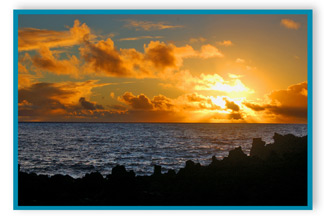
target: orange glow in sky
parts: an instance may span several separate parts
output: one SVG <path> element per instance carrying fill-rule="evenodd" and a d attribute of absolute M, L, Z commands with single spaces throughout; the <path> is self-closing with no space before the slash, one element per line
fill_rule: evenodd
<path fill-rule="evenodd" d="M 18 72 L 18 91 L 19 121 L 52 121 L 121 122 L 172 122 L 249 123 L 307 123 L 307 16 L 301 15 L 123 15 L 19 15 L 18 46 L 19 55 Z"/>

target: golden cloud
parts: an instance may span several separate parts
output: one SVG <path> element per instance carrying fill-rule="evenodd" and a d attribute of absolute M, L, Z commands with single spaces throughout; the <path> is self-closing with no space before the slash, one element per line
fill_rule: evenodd
<path fill-rule="evenodd" d="M 222 53 L 215 47 L 209 44 L 201 46 L 201 51 L 196 51 L 189 45 L 178 47 L 173 44 L 168 44 L 158 41 L 152 41 L 149 43 L 144 45 L 144 52 L 142 53 L 134 49 L 116 49 L 112 40 L 109 38 L 105 41 L 100 41 L 96 43 L 88 41 L 84 41 L 84 46 L 80 48 L 81 55 L 86 62 L 83 69 L 89 73 L 94 73 L 107 76 L 140 78 L 155 77 L 163 78 L 172 70 L 178 70 L 183 64 L 183 59 L 188 58 L 206 58 L 223 57 Z"/>
<path fill-rule="evenodd" d="M 232 41 L 228 40 L 224 40 L 220 42 L 217 42 L 218 45 L 225 46 L 230 46 L 234 45 Z"/>
<path fill-rule="evenodd" d="M 150 21 L 146 21 L 128 20 L 124 20 L 126 23 L 125 27 L 131 28 L 135 28 L 137 31 L 141 30 L 148 31 L 155 30 L 172 29 L 177 28 L 181 28 L 184 26 L 178 25 L 171 25 L 164 22 L 157 22 L 155 23 Z"/>
<path fill-rule="evenodd" d="M 240 58 L 238 58 L 234 61 L 237 63 L 245 63 L 245 60 Z"/>
<path fill-rule="evenodd" d="M 99 105 L 94 102 L 87 101 L 84 97 L 81 97 L 79 100 L 80 105 L 85 109 L 88 110 L 95 110 L 99 109 L 102 110 L 105 108 L 101 105 Z"/>
<path fill-rule="evenodd" d="M 36 76 L 29 73 L 29 72 L 25 65 L 23 65 L 24 60 L 23 58 L 22 62 L 18 62 L 18 89 L 24 88 L 29 86 L 36 80 Z"/>
<path fill-rule="evenodd" d="M 95 44 L 89 41 L 85 40 L 84 42 L 85 46 L 80 48 L 80 52 L 81 56 L 85 59 L 86 63 L 86 69 L 99 73 L 103 73 L 108 75 L 124 77 L 129 75 L 131 72 L 126 68 L 122 58 L 121 59 L 120 53 L 116 50 L 114 46 L 114 42 L 109 38 L 105 41 L 100 41 Z"/>
<path fill-rule="evenodd" d="M 223 54 L 215 47 L 209 44 L 202 45 L 200 50 L 195 50 L 189 45 L 179 47 L 171 43 L 166 43 L 158 41 L 152 41 L 144 45 L 144 52 L 140 52 L 133 48 L 127 49 L 116 49 L 114 42 L 111 38 L 104 40 L 91 40 L 97 36 L 90 35 L 90 29 L 85 23 L 81 24 L 77 19 L 74 24 L 68 31 L 60 31 L 44 30 L 28 28 L 19 29 L 19 51 L 36 49 L 38 53 L 32 57 L 28 56 L 35 72 L 47 71 L 59 75 L 69 75 L 75 78 L 79 78 L 83 75 L 89 75 L 93 74 L 105 76 L 118 77 L 148 78 L 165 78 L 170 76 L 174 70 L 179 70 L 183 63 L 183 59 L 188 58 L 208 58 L 223 57 Z M 81 59 L 79 59 L 74 55 L 60 58 L 61 50 L 52 50 L 49 48 L 78 45 L 79 44 L 79 48 Z M 146 29 L 157 28 L 170 28 L 172 27 L 161 23 L 140 23 L 138 25 Z M 131 38 L 124 38 L 119 40 L 131 40 L 161 38 L 159 36 L 142 36 Z M 20 64 L 20 70 L 24 70 Z M 135 25 L 136 22 L 129 22 Z"/>
<path fill-rule="evenodd" d="M 145 59 L 146 59 L 153 63 L 154 66 L 159 69 L 164 69 L 168 67 L 176 67 L 177 63 L 176 57 L 174 51 L 174 45 L 170 44 L 171 45 L 166 45 L 165 43 L 157 41 L 155 42 L 151 41 L 146 47 L 146 45 L 144 46 L 145 54 Z"/>
<path fill-rule="evenodd" d="M 81 43 L 85 37 L 90 35 L 90 31 L 89 27 L 85 23 L 81 24 L 78 20 L 75 19 L 74 26 L 67 31 L 56 31 L 43 29 L 27 28 L 23 28 L 18 30 L 18 50 L 21 51 L 31 50 L 38 49 L 45 46 L 49 48 L 56 47 L 72 46 Z"/>
<path fill-rule="evenodd" d="M 185 70 L 178 73 L 173 77 L 175 83 L 174 86 L 183 90 L 200 91 L 214 91 L 221 92 L 226 95 L 233 94 L 237 95 L 241 94 L 244 95 L 254 93 L 254 90 L 247 87 L 240 79 L 241 76 L 238 75 L 234 76 L 230 76 L 230 80 L 226 80 L 218 74 L 205 74 L 203 73 L 199 76 L 193 76 L 190 72 Z"/>
<path fill-rule="evenodd" d="M 71 56 L 67 59 L 62 60 L 58 60 L 53 54 L 51 50 L 47 47 L 43 46 L 38 49 L 39 54 L 34 55 L 31 59 L 31 60 L 33 64 L 37 69 L 47 71 L 60 75 L 64 74 L 65 75 L 70 75 L 74 77 L 79 77 L 80 75 L 80 71 L 79 67 L 80 63 L 77 57 L 73 55 L 74 56 Z"/>
<path fill-rule="evenodd" d="M 166 96 L 159 94 L 161 95 L 155 96 L 154 96 L 152 100 L 151 101 L 151 102 L 154 106 L 155 109 L 160 110 L 171 110 L 174 106 L 173 101 L 172 103 L 172 99 L 166 97 Z"/>
<path fill-rule="evenodd" d="M 164 37 L 161 36 L 138 36 L 140 37 L 136 37 L 122 38 L 118 40 L 120 41 L 132 41 L 146 39 L 160 39 Z"/>
<path fill-rule="evenodd" d="M 239 120 L 243 119 L 242 114 L 238 105 L 227 97 L 221 96 L 216 97 L 200 95 L 196 93 L 182 95 L 174 99 L 169 98 L 163 95 L 158 95 L 150 98 L 143 94 L 135 95 L 130 92 L 126 92 L 121 96 L 116 99 L 125 105 L 113 104 L 105 107 L 89 99 L 93 88 L 102 86 L 105 84 L 98 84 L 94 81 L 83 82 L 45 83 L 35 83 L 28 87 L 19 90 L 19 120 L 66 121 L 84 121 L 88 120 L 95 121 L 135 121 L 168 122 L 180 121 L 191 122 L 198 122 L 202 121 L 207 122 L 213 121 L 217 117 L 218 120 L 222 119 L 226 121 Z"/>
<path fill-rule="evenodd" d="M 35 77 L 30 74 L 18 74 L 18 89 L 24 88 L 29 86 L 33 83 L 34 79 L 34 78 Z"/>
<path fill-rule="evenodd" d="M 197 37 L 199 38 L 190 38 L 189 42 L 191 43 L 204 42 L 206 41 L 206 38 L 202 37 Z"/>
<path fill-rule="evenodd" d="M 300 23 L 293 21 L 295 20 L 289 19 L 281 19 L 280 25 L 285 27 L 286 28 L 290 29 L 294 29 L 296 30 L 300 28 Z"/>
<path fill-rule="evenodd" d="M 231 110 L 234 111 L 239 111 L 240 109 L 240 108 L 235 102 L 227 100 L 228 99 L 225 99 L 226 103 L 226 107 Z"/>
<path fill-rule="evenodd" d="M 182 95 L 175 99 L 172 99 L 160 94 L 160 95 L 155 96 L 151 99 L 145 95 L 141 94 L 136 96 L 129 92 L 125 92 L 122 96 L 118 97 L 118 100 L 130 106 L 134 110 L 161 110 L 179 112 L 183 110 L 192 110 L 192 111 L 205 109 L 210 110 L 223 109 L 219 106 L 212 102 L 217 100 L 213 97 L 208 97 L 195 93 Z"/>
<path fill-rule="evenodd" d="M 206 58 L 204 59 L 209 58 L 220 57 L 224 57 L 224 55 L 215 47 L 209 44 L 205 45 L 204 44 L 201 48 L 201 53 L 200 51 L 199 56 L 202 58 Z"/>
<path fill-rule="evenodd" d="M 18 73 L 21 74 L 28 74 L 28 70 L 26 68 L 22 63 L 18 62 Z"/>
<path fill-rule="evenodd" d="M 307 82 L 303 82 L 288 87 L 287 89 L 274 91 L 267 96 L 270 101 L 269 103 L 257 104 L 259 103 L 244 102 L 243 104 L 247 107 L 254 111 L 259 112 L 263 112 L 264 118 L 273 118 L 273 121 L 282 122 L 286 122 L 307 123 L 307 105 L 308 107 L 307 98 Z"/>
<path fill-rule="evenodd" d="M 71 116 L 79 115 L 80 113 L 87 114 L 85 113 L 92 114 L 96 111 L 105 109 L 102 106 L 94 102 L 89 101 L 85 98 L 89 98 L 91 94 L 91 90 L 96 87 L 100 87 L 107 84 L 97 84 L 96 81 L 91 80 L 84 82 L 74 82 L 52 83 L 34 83 L 28 87 L 22 88 L 18 90 L 18 115 L 20 120 L 55 120 L 57 116 L 64 118 Z"/>
<path fill-rule="evenodd" d="M 123 102 L 124 102 L 129 105 L 134 109 L 145 110 L 151 110 L 153 109 L 153 105 L 148 97 L 143 94 L 141 94 L 137 96 L 134 95 L 130 92 L 126 92 L 118 99 Z"/>
<path fill-rule="evenodd" d="M 273 105 L 274 104 L 284 106 L 303 107 L 307 107 L 307 82 L 304 82 L 289 86 L 288 88 L 284 90 L 272 91 L 268 97 L 271 99 Z"/>

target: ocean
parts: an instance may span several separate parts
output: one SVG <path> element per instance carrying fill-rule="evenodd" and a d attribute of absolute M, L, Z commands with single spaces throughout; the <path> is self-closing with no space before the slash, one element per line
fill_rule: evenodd
<path fill-rule="evenodd" d="M 18 123 L 18 162 L 21 166 L 21 171 L 50 175 L 58 174 L 69 175 L 73 177 L 82 177 L 87 173 L 98 171 L 105 176 L 111 173 L 112 168 L 118 165 L 124 165 L 127 170 L 132 170 L 138 175 L 149 175 L 153 173 L 154 165 L 162 165 L 162 173 L 170 169 L 180 170 L 188 159 L 203 165 L 209 164 L 213 155 L 218 159 L 226 157 L 231 149 L 241 146 L 245 153 L 249 154 L 253 138 L 261 138 L 268 143 L 274 142 L 272 138 L 275 132 L 282 134 L 293 134 L 299 136 L 307 136 L 307 124 L 237 124 L 159 123 Z"/>

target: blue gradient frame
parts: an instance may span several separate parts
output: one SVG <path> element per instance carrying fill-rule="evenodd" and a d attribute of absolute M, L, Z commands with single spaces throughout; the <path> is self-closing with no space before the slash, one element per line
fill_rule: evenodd
<path fill-rule="evenodd" d="M 14 167 L 13 172 L 14 185 L 13 190 L 13 209 L 16 210 L 312 210 L 313 208 L 313 11 L 309 9 L 305 10 L 247 10 L 183 10 L 176 9 L 172 10 L 123 10 L 118 9 L 114 10 L 13 10 L 13 33 L 14 37 L 13 50 L 14 48 L 13 65 L 14 70 L 13 73 L 13 96 L 13 122 L 13 142 L 13 163 Z M 250 15 L 254 14 L 257 15 L 277 15 L 281 14 L 300 15 L 307 15 L 307 45 L 308 64 L 307 68 L 308 72 L 308 111 L 307 115 L 308 119 L 308 201 L 307 206 L 18 206 L 18 16 L 22 14 L 107 14 L 138 14 L 136 15 L 144 14 L 148 15 L 151 14 L 158 14 L 162 15 L 169 14 L 186 14 L 190 15 L 205 14 Z"/>

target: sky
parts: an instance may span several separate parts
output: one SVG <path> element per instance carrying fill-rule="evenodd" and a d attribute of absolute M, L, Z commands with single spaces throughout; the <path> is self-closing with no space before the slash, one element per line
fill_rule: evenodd
<path fill-rule="evenodd" d="M 307 15 L 302 15 L 19 15 L 18 24 L 18 121 L 109 122 L 192 122 L 215 123 L 307 123 Z"/>

